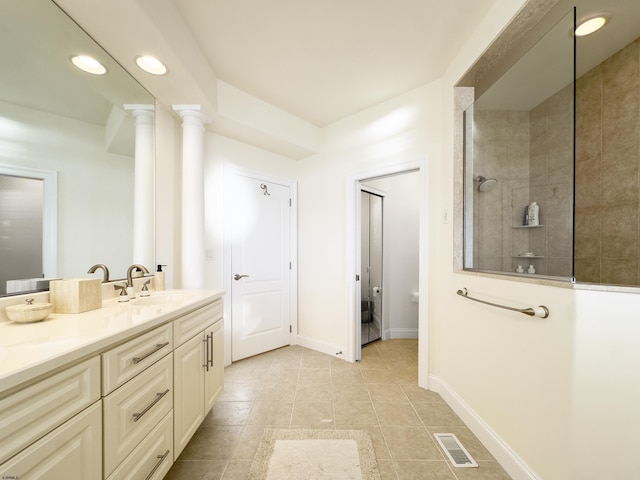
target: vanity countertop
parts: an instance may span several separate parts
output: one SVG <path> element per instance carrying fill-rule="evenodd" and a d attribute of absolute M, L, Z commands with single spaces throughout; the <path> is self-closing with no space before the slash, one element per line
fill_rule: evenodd
<path fill-rule="evenodd" d="M 217 300 L 225 294 L 223 290 L 171 290 L 154 293 L 151 297 L 143 297 L 127 302 L 120 303 L 115 299 L 104 300 L 103 308 L 78 314 L 52 314 L 44 321 L 26 324 L 0 322 L 0 394 L 16 386 L 33 379 L 52 370 L 94 354 L 97 354 L 122 341 L 167 322 L 178 316 Z"/>

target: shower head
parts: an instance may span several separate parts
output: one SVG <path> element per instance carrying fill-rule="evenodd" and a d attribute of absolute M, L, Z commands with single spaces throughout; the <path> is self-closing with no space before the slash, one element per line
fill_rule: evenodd
<path fill-rule="evenodd" d="M 497 179 L 491 178 L 486 178 L 482 176 L 478 176 L 475 180 L 479 182 L 478 190 L 482 192 L 488 192 L 492 190 L 498 183 Z"/>

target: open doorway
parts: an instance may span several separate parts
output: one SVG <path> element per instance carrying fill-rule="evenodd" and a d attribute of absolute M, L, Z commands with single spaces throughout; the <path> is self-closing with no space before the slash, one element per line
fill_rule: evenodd
<path fill-rule="evenodd" d="M 357 264 L 356 268 L 355 301 L 356 309 L 355 360 L 361 359 L 361 347 L 377 339 L 408 338 L 418 338 L 420 314 L 420 279 L 424 274 L 420 257 L 424 254 L 420 239 L 423 234 L 424 220 L 421 215 L 423 208 L 425 176 L 419 168 L 412 168 L 356 180 L 357 196 L 356 221 L 357 227 L 356 252 Z"/>

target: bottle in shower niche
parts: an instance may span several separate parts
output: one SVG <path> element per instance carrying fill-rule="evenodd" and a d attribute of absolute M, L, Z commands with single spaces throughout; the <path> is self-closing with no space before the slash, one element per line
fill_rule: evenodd
<path fill-rule="evenodd" d="M 528 223 L 529 226 L 538 226 L 539 224 L 539 207 L 536 202 L 532 202 L 528 207 L 527 209 Z"/>

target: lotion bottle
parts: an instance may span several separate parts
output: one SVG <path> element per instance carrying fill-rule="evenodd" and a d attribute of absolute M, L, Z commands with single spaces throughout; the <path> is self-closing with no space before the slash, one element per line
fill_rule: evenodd
<path fill-rule="evenodd" d="M 536 202 L 533 202 L 529 205 L 528 210 L 528 225 L 533 226 L 538 226 L 539 224 L 539 207 Z"/>
<path fill-rule="evenodd" d="M 165 289 L 165 273 L 162 269 L 162 267 L 166 267 L 166 265 L 157 264 L 157 269 L 154 275 L 154 279 L 153 286 L 155 291 L 161 291 Z"/>

